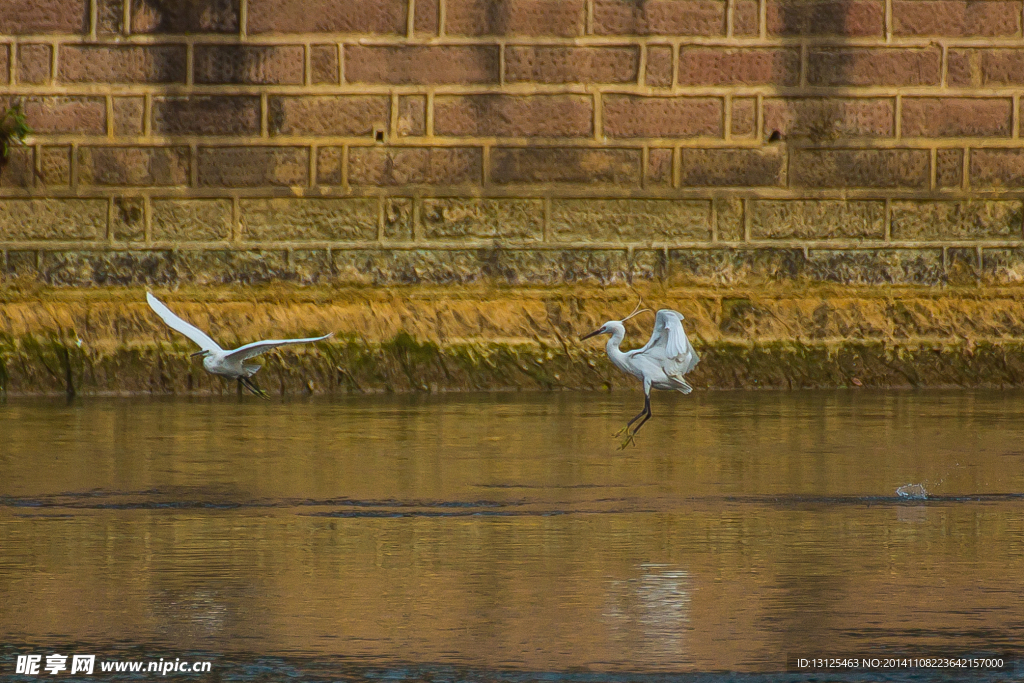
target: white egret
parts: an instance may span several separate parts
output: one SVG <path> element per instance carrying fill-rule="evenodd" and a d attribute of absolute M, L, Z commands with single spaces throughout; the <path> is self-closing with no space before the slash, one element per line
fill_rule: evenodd
<path fill-rule="evenodd" d="M 609 321 L 598 329 L 582 337 L 581 340 L 604 334 L 612 335 L 606 344 L 606 353 L 613 364 L 621 370 L 634 376 L 642 382 L 645 396 L 645 408 L 615 435 L 627 434 L 621 448 L 634 441 L 635 434 L 651 416 L 650 397 L 651 389 L 674 390 L 688 395 L 693 389 L 684 378 L 685 374 L 693 369 L 699 361 L 699 356 L 693 348 L 682 326 L 683 315 L 671 309 L 661 309 L 656 314 L 655 324 L 650 340 L 642 348 L 626 352 L 621 351 L 619 347 L 625 335 L 624 321 L 650 309 L 639 310 L 640 303 L 632 313 L 621 321 Z M 630 428 L 639 421 L 630 433 Z"/>
<path fill-rule="evenodd" d="M 258 387 L 251 378 L 262 366 L 244 361 L 283 345 L 314 342 L 330 338 L 333 333 L 313 338 L 257 341 L 229 351 L 222 348 L 206 334 L 194 326 L 188 323 L 169 310 L 163 303 L 147 291 L 147 302 L 168 326 L 187 337 L 201 347 L 201 351 L 191 354 L 192 357 L 202 356 L 204 368 L 212 374 L 236 380 L 249 391 L 263 398 L 269 398 L 266 392 Z"/>

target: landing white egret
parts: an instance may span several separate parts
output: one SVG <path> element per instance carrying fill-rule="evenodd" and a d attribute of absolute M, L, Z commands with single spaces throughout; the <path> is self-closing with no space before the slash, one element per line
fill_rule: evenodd
<path fill-rule="evenodd" d="M 641 310 L 637 308 L 623 320 L 607 322 L 598 329 L 582 337 L 581 340 L 604 334 L 611 335 L 606 344 L 606 353 L 613 364 L 621 370 L 634 376 L 642 382 L 645 395 L 644 409 L 632 419 L 615 436 L 626 435 L 621 447 L 634 442 L 635 435 L 647 420 L 651 418 L 650 395 L 651 389 L 674 390 L 688 395 L 693 389 L 684 378 L 685 374 L 693 369 L 699 361 L 699 356 L 693 348 L 682 326 L 683 315 L 671 309 L 661 309 L 656 314 L 654 328 L 650 340 L 642 348 L 626 352 L 618 349 L 625 335 L 624 322 L 640 313 L 649 312 L 649 308 Z M 639 421 L 630 433 L 630 428 Z"/>
<path fill-rule="evenodd" d="M 229 351 L 223 349 L 206 334 L 194 326 L 188 323 L 169 310 L 163 303 L 147 292 L 147 302 L 168 326 L 187 337 L 201 347 L 201 351 L 191 354 L 192 357 L 202 356 L 204 368 L 212 374 L 236 380 L 249 391 L 263 398 L 269 398 L 266 392 L 258 387 L 251 378 L 262 366 L 254 363 L 245 363 L 247 359 L 257 356 L 280 346 L 285 345 L 320 341 L 331 337 L 333 333 L 313 338 L 257 341 Z"/>

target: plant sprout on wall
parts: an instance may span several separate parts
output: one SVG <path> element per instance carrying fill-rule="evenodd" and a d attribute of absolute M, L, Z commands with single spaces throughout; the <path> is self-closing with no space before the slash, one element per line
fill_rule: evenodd
<path fill-rule="evenodd" d="M 12 146 L 23 144 L 26 137 L 33 132 L 28 125 L 20 103 L 17 103 L 3 111 L 3 115 L 0 119 L 0 164 L 8 160 Z"/>

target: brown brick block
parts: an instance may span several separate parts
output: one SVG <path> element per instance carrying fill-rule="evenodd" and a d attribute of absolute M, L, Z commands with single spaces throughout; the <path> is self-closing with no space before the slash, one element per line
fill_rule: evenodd
<path fill-rule="evenodd" d="M 302 84 L 304 77 L 304 47 L 297 46 L 196 45 L 194 56 L 194 81 L 199 84 Z"/>
<path fill-rule="evenodd" d="M 97 0 L 97 34 L 102 35 L 115 35 L 127 33 L 124 23 L 124 8 L 125 0 Z"/>
<path fill-rule="evenodd" d="M 1008 98 L 902 98 L 902 136 L 947 137 L 1009 137 L 1012 131 L 1012 100 Z"/>
<path fill-rule="evenodd" d="M 78 151 L 78 181 L 84 185 L 115 186 L 181 186 L 189 184 L 189 149 L 185 147 L 81 147 Z"/>
<path fill-rule="evenodd" d="M 773 98 L 764 100 L 764 131 L 778 131 L 786 136 L 804 137 L 818 142 L 842 137 L 890 137 L 894 135 L 895 115 L 895 104 L 892 98 Z"/>
<path fill-rule="evenodd" d="M 757 102 L 755 98 L 733 98 L 732 103 L 731 128 L 731 135 L 734 137 L 751 137 L 755 135 L 757 122 Z"/>
<path fill-rule="evenodd" d="M 593 12 L 594 33 L 598 35 L 684 35 L 715 36 L 724 35 L 726 2 L 718 0 L 646 0 L 640 3 L 629 0 L 595 0 Z"/>
<path fill-rule="evenodd" d="M 650 97 L 626 95 L 605 95 L 603 121 L 605 134 L 614 138 L 649 137 L 671 137 L 680 138 L 704 136 L 722 137 L 723 101 L 719 98 L 697 97 Z"/>
<path fill-rule="evenodd" d="M 680 241 L 708 241 L 711 236 L 711 203 L 704 200 L 615 199 L 553 199 L 551 207 L 550 233 L 553 240 L 561 242 L 638 242 L 647 244 Z"/>
<path fill-rule="evenodd" d="M 885 28 L 885 3 L 881 0 L 767 0 L 766 17 L 768 35 L 815 35 L 832 34 L 858 37 L 883 35 Z"/>
<path fill-rule="evenodd" d="M 432 36 L 436 36 L 439 32 L 439 0 L 417 0 L 414 10 L 414 29 L 417 34 L 424 34 Z"/>
<path fill-rule="evenodd" d="M 426 135 L 426 96 L 404 96 L 399 98 L 399 108 L 397 126 L 397 135 L 401 137 Z"/>
<path fill-rule="evenodd" d="M 201 187 L 253 187 L 268 186 L 272 187 L 306 185 L 309 179 L 309 149 L 297 147 L 251 147 L 200 148 L 198 152 L 198 182 Z"/>
<path fill-rule="evenodd" d="M 339 49 L 337 45 L 314 45 L 310 47 L 311 72 L 311 80 L 313 84 L 339 84 Z"/>
<path fill-rule="evenodd" d="M 141 242 L 145 240 L 145 211 L 144 200 L 139 197 L 116 197 L 113 201 L 113 209 L 109 231 L 113 239 L 122 242 Z"/>
<path fill-rule="evenodd" d="M 609 184 L 624 186 L 638 186 L 641 178 L 641 150 L 620 149 L 551 148 L 494 148 L 491 152 L 490 179 L 497 184 L 525 183 L 550 183 Z"/>
<path fill-rule="evenodd" d="M 0 199 L 0 240 L 8 241 L 31 240 L 93 240 L 105 237 L 107 224 L 107 201 L 103 199 Z"/>
<path fill-rule="evenodd" d="M 949 52 L 949 85 L 980 85 L 984 86 L 995 85 L 1024 85 L 1024 49 L 991 49 L 966 51 L 954 55 L 954 49 Z M 968 73 L 970 80 L 966 80 Z"/>
<path fill-rule="evenodd" d="M 936 154 L 936 184 L 938 188 L 953 188 L 958 189 L 962 187 L 963 179 L 963 161 L 964 149 L 939 149 Z"/>
<path fill-rule="evenodd" d="M 446 0 L 445 33 L 451 35 L 525 35 L 538 36 L 547 35 L 571 37 L 583 35 L 585 27 L 585 2 L 581 0 Z"/>
<path fill-rule="evenodd" d="M 412 239 L 412 222 L 413 208 L 411 199 L 397 198 L 384 198 L 383 203 L 383 222 L 381 238 L 387 240 L 407 240 Z"/>
<path fill-rule="evenodd" d="M 495 239 L 538 240 L 542 238 L 544 214 L 543 200 L 535 199 L 424 199 L 420 214 L 420 235 L 427 239 Z"/>
<path fill-rule="evenodd" d="M 881 201 L 785 200 L 781 201 L 760 200 L 752 202 L 751 219 L 751 238 L 759 239 L 883 239 L 885 232 L 885 203 Z"/>
<path fill-rule="evenodd" d="M 1024 149 L 974 149 L 970 150 L 969 171 L 969 185 L 975 187 L 1006 187 L 1011 188 L 1024 187 Z"/>
<path fill-rule="evenodd" d="M 841 188 L 849 187 L 878 188 L 927 188 L 930 184 L 930 154 L 928 150 L 906 149 L 860 150 L 832 149 L 805 149 L 794 151 L 791 164 L 792 172 L 792 186 L 797 187 Z"/>
<path fill-rule="evenodd" d="M 403 47 L 347 45 L 345 49 L 345 77 L 348 82 L 357 83 L 418 84 L 471 83 L 494 83 L 498 81 L 499 71 L 498 46 L 407 46 Z"/>
<path fill-rule="evenodd" d="M 50 45 L 36 44 L 23 44 L 18 46 L 17 61 L 18 68 L 17 73 L 17 79 L 19 83 L 34 84 L 43 84 L 48 82 L 51 76 L 51 65 L 52 49 Z M 6 54 L 6 47 L 2 51 Z M 6 72 L 6 63 L 4 67 Z"/>
<path fill-rule="evenodd" d="M 145 102 L 143 97 L 114 97 L 113 102 L 114 133 L 118 136 L 139 136 L 143 134 L 144 126 Z"/>
<path fill-rule="evenodd" d="M 250 34 L 270 33 L 307 32 L 406 34 L 407 2 L 399 0 L 249 0 L 247 12 L 247 27 Z"/>
<path fill-rule="evenodd" d="M 341 185 L 343 180 L 344 162 L 343 148 L 339 147 L 322 147 L 317 150 L 316 184 L 321 185 Z"/>
<path fill-rule="evenodd" d="M 240 199 L 240 219 L 243 240 L 262 241 L 370 241 L 378 239 L 378 200 L 374 198 L 281 198 L 277 199 Z"/>
<path fill-rule="evenodd" d="M 1019 35 L 1021 30 L 1022 2 L 1003 0 L 990 1 L 938 0 L 894 0 L 892 10 L 894 35 L 907 35 L 962 36 L 969 37 Z"/>
<path fill-rule="evenodd" d="M 10 148 L 8 158 L 0 163 L 0 187 L 32 187 L 35 182 L 35 175 L 34 171 L 35 165 L 33 147 L 19 146 Z"/>
<path fill-rule="evenodd" d="M 375 185 L 394 186 L 411 184 L 445 185 L 480 184 L 482 175 L 482 151 L 477 148 L 406 148 L 361 147 L 349 149 L 349 183 L 356 185 Z"/>
<path fill-rule="evenodd" d="M 546 83 L 632 83 L 637 81 L 639 70 L 639 49 L 635 47 L 571 47 L 549 46 L 507 46 L 505 54 L 506 80 L 510 82 L 528 81 Z"/>
<path fill-rule="evenodd" d="M 100 97 L 57 97 L 34 97 L 25 99 L 24 110 L 26 118 L 35 133 L 72 133 L 102 135 L 106 135 L 106 111 L 105 100 Z"/>
<path fill-rule="evenodd" d="M 9 82 L 10 62 L 10 53 L 7 45 L 0 45 L 0 84 L 6 84 Z"/>
<path fill-rule="evenodd" d="M 436 135 L 462 136 L 551 137 L 588 136 L 593 134 L 593 98 L 589 96 L 567 95 L 542 95 L 520 96 L 494 94 L 496 95 L 436 96 L 434 103 L 434 131 Z"/>
<path fill-rule="evenodd" d="M 808 84 L 819 86 L 898 86 L 939 85 L 942 53 L 937 47 L 923 48 L 813 48 L 808 51 Z"/>
<path fill-rule="evenodd" d="M 976 50 L 967 50 L 949 49 L 947 55 L 947 84 L 951 87 L 965 87 L 976 86 L 981 83 L 981 72 L 982 54 Z"/>
<path fill-rule="evenodd" d="M 152 104 L 152 129 L 154 134 L 171 135 L 254 135 L 260 132 L 260 109 L 259 98 L 255 96 L 189 96 L 185 97 L 155 97 Z"/>
<path fill-rule="evenodd" d="M 375 126 L 386 131 L 389 122 L 390 99 L 386 96 L 362 95 L 342 96 L 271 96 L 268 103 L 269 128 L 271 133 L 279 135 L 371 135 Z"/>
<path fill-rule="evenodd" d="M 673 48 L 669 46 L 653 45 L 648 47 L 645 80 L 646 86 L 657 87 L 671 87 L 673 77 Z"/>
<path fill-rule="evenodd" d="M 760 30 L 759 4 L 757 0 L 737 0 L 734 4 L 733 27 L 733 33 L 737 36 L 755 36 L 759 34 Z"/>
<path fill-rule="evenodd" d="M 892 203 L 892 235 L 894 239 L 907 240 L 973 239 L 1020 239 L 1024 207 L 1020 201 L 980 200 L 976 201 L 897 201 Z"/>
<path fill-rule="evenodd" d="M 203 33 L 237 33 L 239 29 L 240 0 L 132 0 L 132 31 L 136 33 L 161 33 L 180 34 Z"/>
<path fill-rule="evenodd" d="M 0 34 L 16 35 L 23 34 L 34 34 L 87 33 L 89 29 L 89 0 L 4 0 L 3 10 L 0 14 Z"/>
<path fill-rule="evenodd" d="M 43 184 L 47 186 L 69 186 L 71 179 L 71 148 L 67 146 L 48 146 L 40 148 L 40 165 Z"/>
<path fill-rule="evenodd" d="M 679 85 L 764 85 L 791 86 L 799 83 L 800 69 L 800 59 L 799 50 L 790 48 L 728 48 L 696 47 L 682 47 L 679 57 L 678 80 Z"/>
<path fill-rule="evenodd" d="M 58 68 L 58 79 L 63 82 L 80 83 L 184 83 L 186 75 L 186 50 L 184 45 L 106 46 L 66 45 L 60 49 Z"/>
<path fill-rule="evenodd" d="M 152 204 L 152 239 L 156 241 L 216 241 L 229 239 L 231 235 L 232 203 L 227 199 L 153 199 Z"/>
<path fill-rule="evenodd" d="M 649 150 L 647 170 L 645 182 L 650 185 L 667 186 L 672 184 L 673 150 L 666 148 L 653 148 Z"/>
<path fill-rule="evenodd" d="M 719 187 L 780 186 L 785 184 L 785 158 L 782 148 L 760 149 L 681 149 L 680 187 L 704 186 Z"/>
<path fill-rule="evenodd" d="M 732 197 L 713 199 L 717 226 L 717 240 L 723 242 L 736 242 L 744 240 L 744 203 L 742 199 Z"/>

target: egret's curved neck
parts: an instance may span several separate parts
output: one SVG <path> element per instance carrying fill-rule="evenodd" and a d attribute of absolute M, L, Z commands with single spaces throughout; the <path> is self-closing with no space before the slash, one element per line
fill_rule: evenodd
<path fill-rule="evenodd" d="M 629 372 L 626 361 L 626 354 L 619 349 L 620 345 L 624 338 L 625 332 L 624 326 L 618 324 L 613 327 L 613 332 L 606 344 L 606 352 L 609 358 L 616 366 L 625 371 Z"/>

